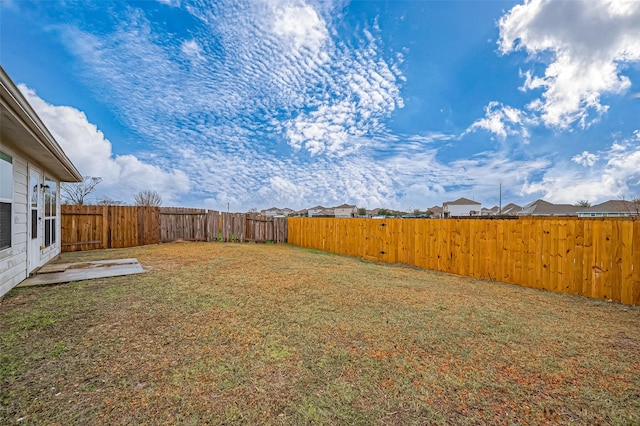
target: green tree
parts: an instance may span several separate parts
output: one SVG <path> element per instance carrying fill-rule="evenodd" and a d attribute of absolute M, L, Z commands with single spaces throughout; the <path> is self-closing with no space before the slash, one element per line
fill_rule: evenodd
<path fill-rule="evenodd" d="M 591 207 L 591 203 L 587 200 L 579 200 L 575 205 L 575 206 L 580 207 L 586 208 Z"/>
<path fill-rule="evenodd" d="M 366 216 L 367 214 L 366 208 L 358 208 L 358 210 L 357 211 L 359 216 Z"/>

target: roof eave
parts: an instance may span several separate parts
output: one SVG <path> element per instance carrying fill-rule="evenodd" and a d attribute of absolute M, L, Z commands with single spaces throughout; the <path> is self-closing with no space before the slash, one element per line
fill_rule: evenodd
<path fill-rule="evenodd" d="M 67 156 L 50 132 L 15 84 L 8 75 L 2 66 L 0 66 L 0 97 L 2 102 L 2 106 L 27 133 L 30 137 L 25 139 L 22 148 L 28 151 L 41 150 L 45 152 L 47 157 L 55 161 L 51 163 L 54 167 L 51 171 L 56 173 L 58 178 L 62 181 L 73 182 L 80 182 L 84 179 L 75 166 Z"/>

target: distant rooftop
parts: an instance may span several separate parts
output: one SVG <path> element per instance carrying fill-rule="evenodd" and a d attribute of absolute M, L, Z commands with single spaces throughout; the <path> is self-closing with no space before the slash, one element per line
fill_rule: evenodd
<path fill-rule="evenodd" d="M 443 203 L 443 205 L 481 205 L 481 203 L 480 202 L 476 202 L 463 197 L 456 200 Z"/>
<path fill-rule="evenodd" d="M 525 206 L 517 213 L 518 215 L 545 216 L 576 216 L 578 211 L 582 208 L 569 204 L 555 204 L 539 199 Z"/>

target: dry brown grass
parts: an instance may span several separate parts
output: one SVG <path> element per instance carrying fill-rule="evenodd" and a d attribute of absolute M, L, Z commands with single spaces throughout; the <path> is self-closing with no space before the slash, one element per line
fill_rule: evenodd
<path fill-rule="evenodd" d="M 527 424 L 556 423 L 595 424 L 640 424 L 640 308 L 632 307 L 397 266 L 385 265 L 281 245 L 246 245 L 207 243 L 175 243 L 130 249 L 64 254 L 60 262 L 136 257 L 150 271 L 146 274 L 85 281 L 49 287 L 13 289 L 0 304 L 0 423 L 95 424 L 152 423 L 213 424 Z"/>

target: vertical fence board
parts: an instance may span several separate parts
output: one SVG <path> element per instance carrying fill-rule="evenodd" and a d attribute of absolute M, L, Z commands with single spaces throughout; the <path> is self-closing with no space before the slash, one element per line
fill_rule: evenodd
<path fill-rule="evenodd" d="M 608 256 L 606 260 L 609 264 L 609 268 L 608 279 L 606 285 L 606 290 L 610 293 L 606 296 L 612 300 L 621 300 L 621 282 L 622 278 L 621 267 L 621 240 L 619 232 L 619 221 L 606 221 L 605 223 L 608 233 L 608 240 L 606 240 L 607 245 L 606 249 Z"/>
<path fill-rule="evenodd" d="M 560 248 L 562 267 L 561 288 L 561 292 L 566 293 L 572 293 L 575 250 L 576 243 L 575 238 L 575 229 L 576 221 L 570 220 L 566 222 L 564 229 L 564 239 Z"/>
<path fill-rule="evenodd" d="M 584 267 L 584 228 L 587 221 L 574 221 L 575 226 L 574 230 L 575 234 L 575 248 L 573 268 L 572 294 L 583 295 Z"/>
<path fill-rule="evenodd" d="M 622 303 L 630 304 L 633 303 L 633 251 L 633 234 L 634 222 L 629 222 L 625 221 L 620 223 L 621 227 L 621 257 L 622 261 L 621 274 L 621 299 Z M 637 246 L 635 250 L 639 250 Z"/>
<path fill-rule="evenodd" d="M 633 262 L 632 267 L 632 277 L 630 281 L 630 284 L 632 288 L 632 304 L 640 305 L 640 231 L 640 221 L 633 222 L 633 237 L 631 258 Z"/>

